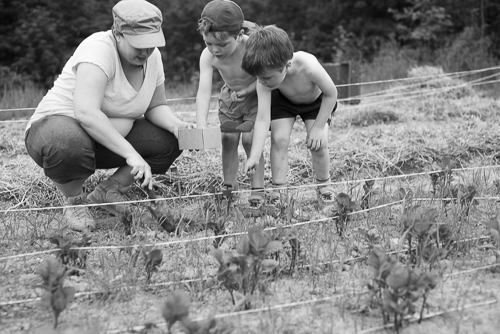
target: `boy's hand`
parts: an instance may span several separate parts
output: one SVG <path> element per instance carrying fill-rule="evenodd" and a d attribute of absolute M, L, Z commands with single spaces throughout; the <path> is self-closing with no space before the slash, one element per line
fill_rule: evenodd
<path fill-rule="evenodd" d="M 232 91 L 231 94 L 231 100 L 234 102 L 240 102 L 244 101 L 244 100 L 246 96 L 247 95 L 245 90 L 241 90 L 239 91 Z"/>
<path fill-rule="evenodd" d="M 307 135 L 307 148 L 313 151 L 317 151 L 326 146 L 327 141 L 325 137 L 324 138 L 325 134 L 323 130 L 318 131 L 313 128 L 311 128 Z"/>
<path fill-rule="evenodd" d="M 250 158 L 248 159 L 247 159 L 243 167 L 242 173 L 245 174 L 253 175 L 255 172 L 259 164 L 259 162 L 258 160 L 254 160 Z"/>

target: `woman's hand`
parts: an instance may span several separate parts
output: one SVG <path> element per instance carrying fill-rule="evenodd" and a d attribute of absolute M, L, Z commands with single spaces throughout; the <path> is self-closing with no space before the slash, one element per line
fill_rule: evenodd
<path fill-rule="evenodd" d="M 128 166 L 132 167 L 131 174 L 136 181 L 142 181 L 141 187 L 146 188 L 152 190 L 153 186 L 153 181 L 152 176 L 151 169 L 147 162 L 138 154 L 134 154 L 126 158 L 126 162 Z"/>
<path fill-rule="evenodd" d="M 173 132 L 176 138 L 178 139 L 179 128 L 180 129 L 193 129 L 197 128 L 197 127 L 196 123 L 182 122 L 179 125 L 174 128 L 174 132 Z"/>

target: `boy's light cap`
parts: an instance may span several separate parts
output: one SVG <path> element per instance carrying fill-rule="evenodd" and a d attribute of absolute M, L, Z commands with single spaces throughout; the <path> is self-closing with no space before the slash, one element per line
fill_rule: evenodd
<path fill-rule="evenodd" d="M 201 19 L 208 20 L 211 24 L 210 32 L 227 31 L 232 31 L 241 29 L 245 22 L 242 10 L 235 2 L 228 0 L 213 0 L 206 5 L 201 15 Z"/>
<path fill-rule="evenodd" d="M 125 39 L 135 48 L 146 48 L 161 47 L 165 46 L 165 40 L 162 29 L 163 16 L 160 10 L 152 4 L 144 0 L 122 0 L 116 4 L 113 8 L 114 27 L 116 31 L 124 35 Z"/>

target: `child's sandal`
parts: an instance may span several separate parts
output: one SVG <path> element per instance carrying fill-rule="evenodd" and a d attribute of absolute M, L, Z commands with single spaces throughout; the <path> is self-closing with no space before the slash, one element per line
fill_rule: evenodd
<path fill-rule="evenodd" d="M 282 201 L 285 194 L 286 189 L 274 189 L 269 192 L 268 193 L 268 204 L 272 206 L 276 206 Z M 273 188 L 279 188 L 287 186 L 283 184 L 284 185 L 273 185 Z"/>
<path fill-rule="evenodd" d="M 324 186 L 318 186 L 317 190 L 317 194 L 320 201 L 324 203 L 330 203 L 335 201 L 335 196 L 333 186 L 332 188 L 329 184 Z"/>
<path fill-rule="evenodd" d="M 251 208 L 260 208 L 265 202 L 265 198 L 264 189 L 262 188 L 256 188 L 252 189 L 251 194 L 248 199 L 249 204 Z"/>

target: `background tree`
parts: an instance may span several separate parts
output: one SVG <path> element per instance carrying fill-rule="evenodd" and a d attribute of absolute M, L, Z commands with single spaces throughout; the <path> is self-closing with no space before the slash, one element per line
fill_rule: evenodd
<path fill-rule="evenodd" d="M 321 62 L 337 62 L 354 59 L 361 62 L 369 62 L 389 44 L 394 48 L 408 49 L 416 56 L 415 61 L 437 62 L 447 60 L 456 62 L 457 69 L 468 69 L 498 61 L 500 54 L 500 0 L 256 0 L 235 1 L 240 4 L 246 19 L 263 25 L 275 24 L 288 32 L 296 50 L 302 50 L 315 54 Z M 21 83 L 27 78 L 49 88 L 67 60 L 81 41 L 92 33 L 110 29 L 112 22 L 111 9 L 118 0 L 92 0 L 78 1 L 56 0 L 0 0 L 0 86 L 16 78 Z M 197 81 L 199 55 L 204 47 L 203 39 L 197 31 L 197 25 L 202 9 L 209 0 L 149 0 L 161 9 L 164 15 L 163 27 L 167 45 L 161 49 L 168 84 Z M 471 53 L 465 61 L 459 61 L 459 47 Z M 479 56 L 487 60 L 478 61 Z"/>

